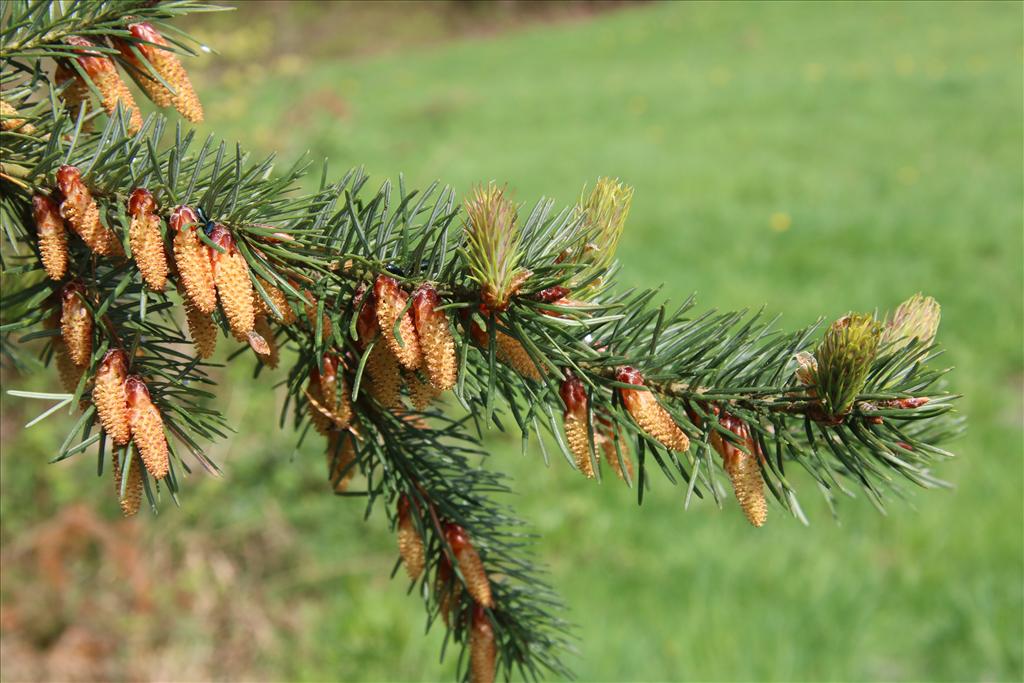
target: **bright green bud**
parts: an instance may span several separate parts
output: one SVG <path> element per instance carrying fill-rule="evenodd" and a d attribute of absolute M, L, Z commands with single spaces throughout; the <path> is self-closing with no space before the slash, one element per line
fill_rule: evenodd
<path fill-rule="evenodd" d="M 471 277 L 479 285 L 484 303 L 493 310 L 504 310 L 512 297 L 530 273 L 518 266 L 522 256 L 522 232 L 516 225 L 516 206 L 505 197 L 504 189 L 492 183 L 484 187 L 477 187 L 465 204 L 466 217 L 465 228 L 466 245 L 465 250 L 467 263 Z"/>
<path fill-rule="evenodd" d="M 611 178 L 599 178 L 590 195 L 583 194 L 576 209 L 581 216 L 587 240 L 579 261 L 590 261 L 596 268 L 603 270 L 611 265 L 629 212 L 633 195 L 633 188 Z"/>
<path fill-rule="evenodd" d="M 826 332 L 815 354 L 817 361 L 817 392 L 823 403 L 823 407 L 829 415 L 838 416 L 845 414 L 853 404 L 858 394 L 862 390 L 878 350 L 881 338 L 881 326 L 871 315 L 851 314 L 833 323 Z"/>
<path fill-rule="evenodd" d="M 934 298 L 923 296 L 919 293 L 911 297 L 900 305 L 887 321 L 883 336 L 883 342 L 895 344 L 897 348 L 902 348 L 916 338 L 921 345 L 927 346 L 933 342 L 940 322 L 941 312 L 940 306 Z"/>

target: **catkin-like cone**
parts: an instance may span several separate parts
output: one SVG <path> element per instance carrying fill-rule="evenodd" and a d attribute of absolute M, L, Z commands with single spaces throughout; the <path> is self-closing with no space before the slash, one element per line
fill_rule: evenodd
<path fill-rule="evenodd" d="M 760 527 L 765 523 L 767 515 L 767 504 L 759 461 L 757 444 L 750 435 L 749 428 L 743 421 L 724 413 L 720 418 L 720 423 L 741 438 L 748 454 L 717 432 L 712 432 L 709 441 L 722 458 L 725 469 L 731 480 L 737 500 L 749 522 L 756 527 Z"/>
<path fill-rule="evenodd" d="M 326 453 L 329 479 L 332 485 L 334 492 L 339 493 L 345 492 L 355 472 L 355 467 L 350 465 L 355 462 L 356 457 L 353 437 L 351 433 L 345 430 L 332 430 L 328 436 L 328 445 Z"/>
<path fill-rule="evenodd" d="M 183 298 L 183 304 L 185 309 L 187 325 L 196 350 L 197 356 L 201 359 L 207 359 L 212 356 L 216 348 L 218 328 L 211 314 L 201 312 L 183 290 L 179 288 Z"/>
<path fill-rule="evenodd" d="M 385 407 L 395 409 L 402 407 L 401 388 L 402 384 L 401 371 L 398 360 L 382 340 L 378 340 L 373 346 L 366 361 L 365 372 L 369 377 L 370 382 L 362 381 L 372 397 Z M 376 307 L 372 292 L 367 292 L 357 319 L 357 329 L 359 344 L 364 350 L 378 335 Z"/>
<path fill-rule="evenodd" d="M 415 581 L 422 573 L 425 566 L 425 549 L 423 541 L 415 526 L 411 516 L 409 498 L 404 494 L 398 500 L 398 522 L 397 529 L 399 552 L 406 570 L 411 580 Z"/>
<path fill-rule="evenodd" d="M 86 104 L 86 114 L 90 108 L 90 91 L 88 85 L 78 74 L 75 70 L 63 62 L 58 62 L 54 75 L 54 81 L 59 88 L 63 88 L 60 93 L 60 97 L 73 117 L 77 115 L 82 104 Z M 88 130 L 89 126 L 87 121 L 83 126 L 83 130 Z"/>
<path fill-rule="evenodd" d="M 131 430 L 125 385 L 127 377 L 127 355 L 122 349 L 113 349 L 106 353 L 96 373 L 92 395 L 99 419 L 105 431 L 117 446 L 125 446 L 131 439 Z"/>
<path fill-rule="evenodd" d="M 94 51 L 87 49 L 95 45 L 86 39 L 76 36 L 72 36 L 67 39 L 68 44 L 81 48 L 81 56 L 75 57 L 101 95 L 101 104 L 108 114 L 113 116 L 119 103 L 128 113 L 129 119 L 127 123 L 128 133 L 135 134 L 142 126 L 142 116 L 132 94 L 120 76 L 112 59 Z"/>
<path fill-rule="evenodd" d="M 119 499 L 119 503 L 124 517 L 135 516 L 141 507 L 143 491 L 142 468 L 143 466 L 135 449 L 129 450 L 128 480 L 125 486 L 124 497 L 121 497 L 122 476 L 118 449 L 111 449 L 115 492 Z"/>
<path fill-rule="evenodd" d="M 129 231 L 129 241 L 132 253 L 143 279 L 152 291 L 163 291 L 168 273 L 168 264 L 160 229 L 160 220 L 156 213 L 156 203 L 151 193 L 142 187 L 134 190 L 129 200 L 129 212 L 131 216 Z"/>
<path fill-rule="evenodd" d="M 203 120 L 203 109 L 187 73 L 176 54 L 170 51 L 168 43 L 152 25 L 146 22 L 142 22 L 129 25 L 128 29 L 132 36 L 147 43 L 134 43 L 116 39 L 115 44 L 126 61 L 136 67 L 140 73 L 136 78 L 137 83 L 154 103 L 161 107 L 174 106 L 182 116 L 194 124 Z M 173 93 L 157 80 L 152 78 L 145 66 L 132 48 L 132 44 L 152 67 L 155 72 L 174 89 Z"/>
<path fill-rule="evenodd" d="M 76 365 L 71 359 L 67 351 L 66 344 L 60 339 L 54 339 L 54 354 L 59 377 L 63 388 L 68 393 L 73 394 L 76 390 L 79 382 L 85 371 L 85 367 Z"/>
<path fill-rule="evenodd" d="M 152 402 L 148 389 L 139 377 L 130 376 L 125 383 L 133 443 L 137 448 L 148 473 L 156 480 L 164 478 L 169 471 L 169 450 L 164 431 L 164 425 L 160 412 Z"/>
<path fill-rule="evenodd" d="M 472 625 L 469 639 L 470 657 L 469 677 L 470 683 L 493 683 L 496 673 L 497 651 L 497 645 L 493 628 L 482 605 L 476 605 L 473 610 Z"/>
<path fill-rule="evenodd" d="M 331 414 L 334 424 L 341 429 L 348 426 L 352 416 L 352 407 L 350 395 L 343 373 L 339 372 L 340 360 L 336 355 L 325 355 L 322 362 L 323 370 L 320 375 L 321 390 L 326 402 L 330 406 Z"/>
<path fill-rule="evenodd" d="M 437 391 L 442 392 L 453 388 L 457 380 L 458 364 L 454 339 L 450 329 L 448 318 L 443 310 L 437 310 L 442 303 L 433 285 L 425 284 L 415 292 L 412 308 L 415 329 L 423 355 L 423 365 L 430 382 Z"/>
<path fill-rule="evenodd" d="M 66 230 L 57 205 L 52 199 L 44 195 L 37 194 L 33 198 L 33 215 L 37 231 L 40 256 L 45 270 L 49 278 L 56 281 L 61 280 L 67 272 L 68 260 L 68 251 Z"/>
<path fill-rule="evenodd" d="M 123 257 L 123 249 L 116 235 L 102 223 L 99 208 L 90 191 L 81 178 L 80 172 L 76 167 L 65 165 L 59 168 L 56 175 L 58 184 L 64 198 L 60 205 L 60 213 L 67 223 L 82 239 L 90 249 L 100 256 Z"/>
<path fill-rule="evenodd" d="M 581 381 L 575 375 L 567 374 L 560 387 L 560 393 L 566 408 L 564 412 L 564 429 L 569 450 L 573 455 L 577 468 L 588 478 L 595 478 L 595 473 L 591 456 L 590 442 L 587 425 L 587 417 L 588 403 L 586 393 Z"/>
<path fill-rule="evenodd" d="M 665 408 L 660 405 L 652 392 L 647 390 L 633 390 L 620 388 L 619 392 L 626 409 L 643 431 L 669 449 L 682 452 L 689 448 L 689 440 Z M 632 367 L 621 367 L 617 373 L 617 381 L 642 386 L 644 385 L 643 376 Z"/>
<path fill-rule="evenodd" d="M 83 285 L 71 282 L 62 289 L 61 336 L 69 357 L 76 366 L 83 367 L 87 366 L 91 360 L 93 320 L 91 314 L 85 305 L 82 299 L 85 293 Z"/>
<path fill-rule="evenodd" d="M 264 364 L 273 370 L 278 367 L 280 358 L 278 345 L 273 331 L 267 318 L 265 315 L 258 315 L 255 320 L 254 327 L 254 331 L 266 342 L 269 352 L 265 354 L 257 352 L 257 355 Z"/>
<path fill-rule="evenodd" d="M 525 378 L 537 381 L 541 380 L 541 373 L 524 346 L 513 337 L 500 331 L 496 331 L 495 341 L 496 347 L 496 357 L 498 361 L 512 368 Z"/>
<path fill-rule="evenodd" d="M 7 131 L 15 130 L 27 135 L 31 135 L 35 133 L 35 127 L 24 119 L 19 117 L 17 109 L 8 103 L 0 100 L 0 115 L 2 115 L 2 119 L 0 119 L 0 129 Z"/>
<path fill-rule="evenodd" d="M 378 325 L 385 342 L 404 368 L 408 370 L 415 370 L 421 365 L 423 357 L 412 316 L 405 308 L 409 297 L 399 286 L 395 279 L 385 275 L 379 275 L 374 286 L 374 292 Z M 394 329 L 397 321 L 401 341 L 395 336 Z"/>
<path fill-rule="evenodd" d="M 481 558 L 472 544 L 466 531 L 459 525 L 448 523 L 445 528 L 446 538 L 454 553 L 460 571 L 465 581 L 466 587 L 469 593 L 477 603 L 486 607 L 493 608 L 494 604 L 489 580 Z"/>
<path fill-rule="evenodd" d="M 317 432 L 325 436 L 329 436 L 333 427 L 332 410 L 323 393 L 319 373 L 315 367 L 310 373 L 308 386 L 306 392 L 310 417 L 312 423 Z"/>
<path fill-rule="evenodd" d="M 279 314 L 274 313 L 259 294 L 254 289 L 254 305 L 257 315 L 263 314 L 273 318 L 282 325 L 290 325 L 296 321 L 296 314 L 289 304 L 285 295 L 282 290 L 257 276 L 257 280 L 277 309 Z"/>
<path fill-rule="evenodd" d="M 409 372 L 405 374 L 406 379 L 405 383 L 409 393 L 409 397 L 416 410 L 424 410 L 439 396 L 440 392 L 430 382 L 423 380 L 417 372 Z"/>
<path fill-rule="evenodd" d="M 247 341 L 258 353 L 269 354 L 269 347 L 264 339 L 254 331 L 255 313 L 253 302 L 253 289 L 248 266 L 237 247 L 232 236 L 225 227 L 217 225 L 209 237 L 223 249 L 224 253 L 211 250 L 216 290 L 223 310 L 233 335 L 238 341 Z"/>
<path fill-rule="evenodd" d="M 196 234 L 198 218 L 191 207 L 179 206 L 170 215 L 170 229 L 175 232 L 173 243 L 173 253 L 178 272 L 187 297 L 200 312 L 210 315 L 215 310 L 217 301 L 213 267 L 210 255 L 210 249 L 202 243 Z"/>
<path fill-rule="evenodd" d="M 438 564 L 435 579 L 435 593 L 438 602 L 439 612 L 443 618 L 446 625 L 450 625 L 453 621 L 450 614 L 453 607 L 457 609 L 460 605 L 462 593 L 462 585 L 455 575 L 448 557 L 446 553 L 442 552 Z"/>
<path fill-rule="evenodd" d="M 611 432 L 598 431 L 595 435 L 595 444 L 600 446 L 604 459 L 622 481 L 633 481 L 634 473 L 626 442 L 619 437 L 619 449 L 617 450 L 615 444 L 615 434 Z M 620 464 L 619 455 L 621 451 L 622 463 Z"/>

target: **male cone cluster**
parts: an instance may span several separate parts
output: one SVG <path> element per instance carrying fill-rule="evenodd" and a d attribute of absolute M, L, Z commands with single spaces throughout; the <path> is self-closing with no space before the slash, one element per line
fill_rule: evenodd
<path fill-rule="evenodd" d="M 719 417 L 719 424 L 735 434 L 742 447 L 728 440 L 717 431 L 712 431 L 709 439 L 712 446 L 722 458 L 724 467 L 732 483 L 737 500 L 750 523 L 756 527 L 760 527 L 765 523 L 767 515 L 767 505 L 760 465 L 760 452 L 747 424 L 743 421 L 728 413 L 723 412 Z"/>
<path fill-rule="evenodd" d="M 689 440 L 665 408 L 659 404 L 653 392 L 645 389 L 634 389 L 618 388 L 619 394 L 626 409 L 641 429 L 668 449 L 681 452 L 689 449 Z M 617 369 L 616 378 L 619 382 L 644 387 L 644 377 L 634 368 L 626 366 Z"/>

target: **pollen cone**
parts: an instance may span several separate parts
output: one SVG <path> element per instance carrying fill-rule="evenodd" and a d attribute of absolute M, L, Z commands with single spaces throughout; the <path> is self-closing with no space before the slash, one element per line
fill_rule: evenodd
<path fill-rule="evenodd" d="M 123 256 L 123 249 L 115 234 L 102 224 L 99 209 L 90 191 L 83 181 L 80 172 L 76 167 L 66 165 L 59 168 L 56 175 L 58 184 L 64 198 L 60 205 L 60 213 L 67 223 L 82 239 L 90 249 L 98 255 L 116 257 Z"/>
<path fill-rule="evenodd" d="M 233 335 L 240 341 L 248 341 L 258 353 L 269 353 L 269 348 L 261 338 L 253 344 L 253 330 L 255 322 L 255 312 L 253 304 L 253 289 L 248 266 L 238 249 L 231 234 L 225 227 L 218 225 L 210 235 L 211 240 L 222 248 L 224 253 L 211 250 L 216 290 L 223 310 Z"/>
<path fill-rule="evenodd" d="M 710 434 L 710 443 L 723 459 L 724 467 L 731 480 L 737 500 L 749 522 L 756 527 L 760 527 L 765 523 L 767 515 L 767 504 L 760 467 L 757 444 L 751 436 L 749 428 L 743 421 L 728 414 L 723 414 L 720 423 L 741 438 L 748 454 L 716 432 Z"/>
<path fill-rule="evenodd" d="M 476 602 L 483 606 L 492 608 L 494 604 L 489 580 L 482 561 L 477 551 L 472 544 L 467 533 L 461 526 L 449 523 L 446 527 L 446 534 L 447 540 L 453 551 L 460 571 L 465 581 L 467 590 Z"/>
<path fill-rule="evenodd" d="M 132 253 L 143 279 L 152 291 L 163 291 L 168 273 L 168 264 L 160 229 L 160 220 L 156 213 L 156 204 L 152 195 L 147 189 L 137 188 L 132 194 L 129 200 L 129 212 L 131 216 L 129 231 L 129 241 Z"/>
<path fill-rule="evenodd" d="M 49 278 L 56 281 L 61 280 L 67 272 L 68 258 L 67 235 L 57 204 L 49 197 L 37 194 L 33 198 L 33 215 L 37 230 L 39 251 L 42 263 Z"/>
<path fill-rule="evenodd" d="M 95 46 L 92 42 L 77 36 L 72 36 L 67 39 L 68 44 L 81 48 L 80 55 L 76 59 L 91 80 L 101 96 L 101 104 L 108 114 L 113 116 L 119 104 L 128 112 L 127 128 L 129 133 L 134 134 L 142 127 L 142 117 L 134 98 L 127 86 L 121 78 L 112 60 L 98 52 L 87 49 Z"/>
<path fill-rule="evenodd" d="M 126 389 L 130 423 L 133 441 L 149 474 L 156 480 L 164 478 L 169 471 L 169 451 L 164 431 L 164 425 L 160 412 L 152 402 L 147 388 L 140 378 L 131 375 L 127 380 L 125 385 Z"/>
<path fill-rule="evenodd" d="M 660 405 L 652 392 L 647 390 L 634 390 L 619 388 L 620 395 L 627 410 L 642 430 L 670 450 L 683 452 L 689 448 L 689 440 L 665 408 Z M 617 373 L 617 381 L 644 387 L 643 376 L 632 367 L 621 367 Z"/>
<path fill-rule="evenodd" d="M 133 43 L 122 40 L 114 41 L 123 58 L 141 72 L 135 80 L 154 103 L 161 107 L 174 106 L 184 118 L 194 123 L 201 122 L 203 118 L 203 110 L 189 77 L 180 60 L 160 33 L 149 22 L 130 24 L 128 28 L 133 37 L 146 43 Z M 145 65 L 133 49 L 133 45 L 141 55 L 161 78 L 174 88 L 174 93 L 151 76 Z"/>
<path fill-rule="evenodd" d="M 285 295 L 282 290 L 257 276 L 257 280 L 277 309 L 279 314 L 274 313 L 259 294 L 254 290 L 254 305 L 257 315 L 263 314 L 273 318 L 282 325 L 290 325 L 296 321 L 296 314 L 289 304 Z"/>
<path fill-rule="evenodd" d="M 179 291 L 182 295 L 189 333 L 195 347 L 197 355 L 200 359 L 209 359 L 215 351 L 217 340 L 217 326 L 212 316 L 199 310 L 180 286 Z"/>
<path fill-rule="evenodd" d="M 435 593 L 438 602 L 439 612 L 448 626 L 452 623 L 451 612 L 453 608 L 458 609 L 461 601 L 462 591 L 462 585 L 455 575 L 447 554 L 442 552 L 439 559 L 435 579 Z"/>
<path fill-rule="evenodd" d="M 412 308 L 415 331 L 423 353 L 423 365 L 430 382 L 437 391 L 442 392 L 453 388 L 456 384 L 458 367 L 455 344 L 445 312 L 439 309 L 441 301 L 434 287 L 428 284 L 419 288 L 415 294 Z"/>
<path fill-rule="evenodd" d="M 565 435 L 570 451 L 573 455 L 578 469 L 588 478 L 595 478 L 595 473 L 591 456 L 587 424 L 587 416 L 588 404 L 586 393 L 581 381 L 575 375 L 567 374 L 561 385 L 560 391 L 563 402 L 566 407 L 563 415 Z"/>
<path fill-rule="evenodd" d="M 125 486 L 124 497 L 121 497 L 122 473 L 120 466 L 119 452 L 116 448 L 111 450 L 115 490 L 124 517 L 134 516 L 140 510 L 143 492 L 142 464 L 136 451 L 133 447 L 128 454 L 128 480 Z"/>
<path fill-rule="evenodd" d="M 473 608 L 472 629 L 470 635 L 470 683 L 493 683 L 496 673 L 497 645 L 493 628 L 483 607 L 478 604 Z"/>
<path fill-rule="evenodd" d="M 409 297 L 399 286 L 395 279 L 385 275 L 378 275 L 374 288 L 378 325 L 384 340 L 394 355 L 406 370 L 415 370 L 422 364 L 422 353 L 411 313 L 407 310 L 403 312 Z M 397 322 L 401 341 L 396 337 L 394 331 Z"/>
<path fill-rule="evenodd" d="M 400 498 L 398 504 L 398 542 L 400 555 L 406 570 L 411 580 L 415 581 L 422 573 L 425 566 L 425 550 L 423 541 L 415 526 L 411 516 L 409 498 L 403 494 Z"/>
<path fill-rule="evenodd" d="M 216 308 L 216 292 L 213 269 L 209 248 L 201 242 L 195 232 L 203 226 L 197 226 L 198 218 L 191 207 L 179 206 L 170 215 L 170 229 L 176 233 L 173 240 L 173 252 L 176 266 L 186 295 L 200 313 L 211 314 Z"/>
<path fill-rule="evenodd" d="M 377 340 L 370 351 L 364 370 L 369 377 L 369 382 L 363 382 L 372 397 L 385 407 L 395 409 L 402 407 L 401 389 L 402 380 L 399 362 L 390 349 L 382 340 Z M 366 293 L 367 300 L 362 304 L 357 321 L 357 329 L 360 346 L 365 349 L 378 335 L 376 307 L 373 294 Z"/>
<path fill-rule="evenodd" d="M 353 464 L 356 460 L 355 448 L 352 434 L 346 430 L 332 430 L 328 436 L 327 460 L 329 479 L 335 493 L 344 493 L 355 473 L 355 468 Z"/>
<path fill-rule="evenodd" d="M 77 366 L 84 368 L 90 363 L 92 352 L 92 340 L 93 320 L 91 314 L 82 299 L 85 293 L 84 287 L 76 283 L 72 283 L 65 286 L 62 291 L 62 309 L 60 322 L 62 339 L 70 359 Z"/>
<path fill-rule="evenodd" d="M 130 440 L 131 436 L 129 415 L 125 385 L 127 377 L 127 356 L 122 349 L 114 349 L 106 353 L 96 373 L 92 395 L 102 427 L 117 446 L 125 446 Z"/>
<path fill-rule="evenodd" d="M 513 337 L 500 331 L 496 331 L 495 341 L 496 345 L 496 359 L 512 368 L 525 378 L 537 381 L 541 380 L 541 373 L 524 346 Z"/>

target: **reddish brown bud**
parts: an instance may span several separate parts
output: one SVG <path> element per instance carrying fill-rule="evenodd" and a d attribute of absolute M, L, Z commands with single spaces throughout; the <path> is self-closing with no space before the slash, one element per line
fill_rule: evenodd
<path fill-rule="evenodd" d="M 59 187 L 64 198 L 60 205 L 60 213 L 67 223 L 82 239 L 91 250 L 102 256 L 123 256 L 123 249 L 115 234 L 101 222 L 100 212 L 91 192 L 82 179 L 79 169 L 73 166 L 65 165 L 58 169 L 56 176 Z"/>
<path fill-rule="evenodd" d="M 482 561 L 477 551 L 474 547 L 465 529 L 455 523 L 447 523 L 445 527 L 446 538 L 454 554 L 469 593 L 477 603 L 486 607 L 493 608 L 494 604 L 489 580 Z"/>
<path fill-rule="evenodd" d="M 125 387 L 133 442 L 138 449 L 143 462 L 150 475 L 157 480 L 164 478 L 169 471 L 169 450 L 166 439 L 162 417 L 157 407 L 153 404 L 147 387 L 139 377 L 131 376 L 126 379 Z"/>
<path fill-rule="evenodd" d="M 83 367 L 87 366 L 91 360 L 93 321 L 92 316 L 84 302 L 85 290 L 81 284 L 75 283 L 70 283 L 62 289 L 61 335 L 69 357 L 76 366 Z"/>
<path fill-rule="evenodd" d="M 683 451 L 689 449 L 689 440 L 665 408 L 659 404 L 654 394 L 648 390 L 635 390 L 619 388 L 620 396 L 626 409 L 642 430 L 670 450 Z M 625 366 L 618 369 L 616 379 L 621 382 L 643 387 L 644 380 L 641 374 L 632 367 Z"/>
<path fill-rule="evenodd" d="M 454 339 L 451 333 L 448 318 L 443 310 L 438 310 L 442 303 L 433 285 L 425 284 L 416 291 L 412 308 L 415 331 L 422 350 L 424 367 L 431 384 L 439 391 L 446 391 L 454 387 L 457 379 L 458 366 Z"/>
<path fill-rule="evenodd" d="M 425 549 L 423 541 L 416 528 L 411 516 L 409 497 L 402 493 L 398 501 L 398 539 L 399 551 L 407 572 L 411 580 L 415 581 L 423 571 L 425 564 Z"/>
<path fill-rule="evenodd" d="M 68 252 L 66 230 L 57 205 L 52 199 L 44 195 L 33 195 L 33 215 L 37 231 L 39 251 L 41 260 L 49 278 L 53 280 L 61 280 L 66 273 L 68 262 Z"/>
<path fill-rule="evenodd" d="M 417 369 L 422 361 L 422 352 L 410 311 L 405 310 L 408 296 L 399 286 L 395 279 L 385 275 L 378 275 L 374 288 L 378 326 L 385 342 L 404 368 L 411 370 Z M 396 322 L 401 339 L 395 336 Z"/>
<path fill-rule="evenodd" d="M 480 604 L 474 606 L 469 644 L 470 650 L 470 683 L 493 683 L 496 674 L 497 648 L 494 631 L 486 612 Z"/>
<path fill-rule="evenodd" d="M 120 349 L 113 349 L 106 353 L 97 371 L 92 396 L 97 413 L 103 428 L 117 446 L 125 446 L 131 438 L 129 415 L 125 386 L 128 362 L 126 353 Z"/>

